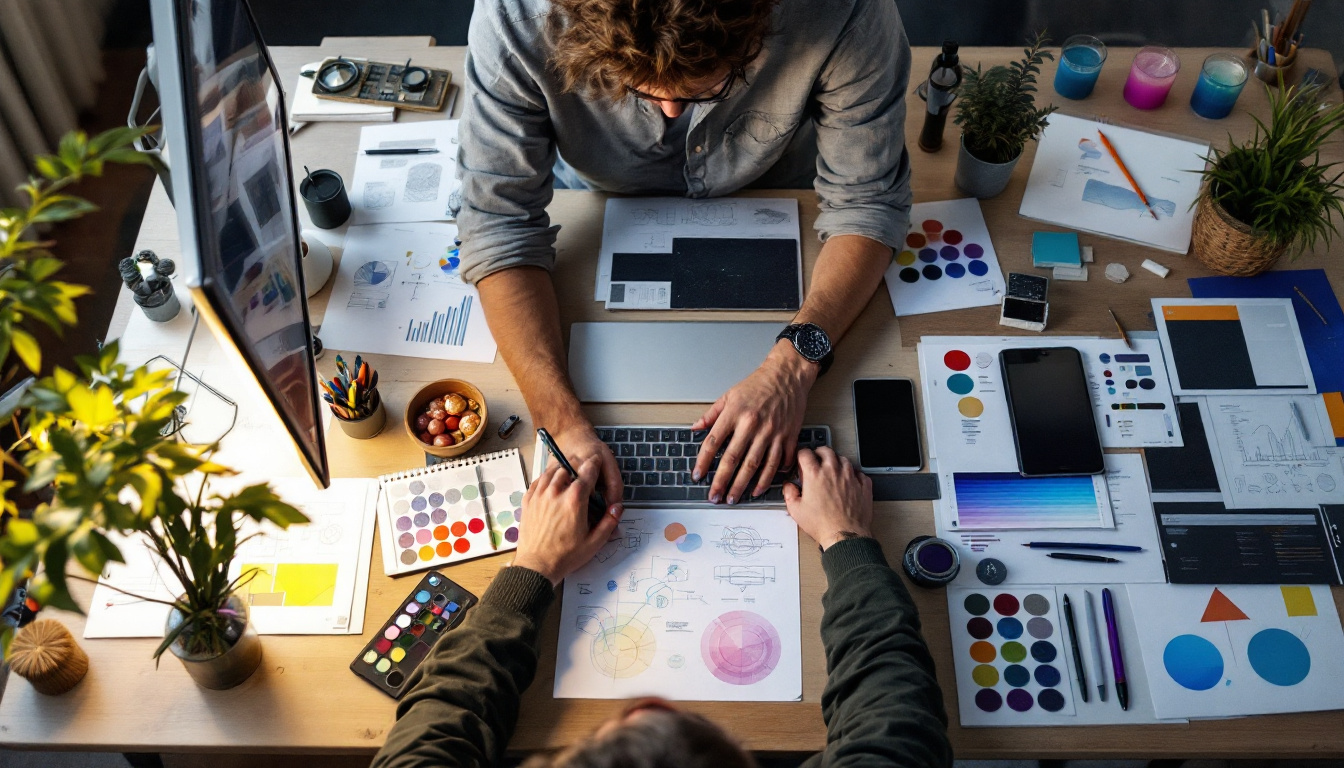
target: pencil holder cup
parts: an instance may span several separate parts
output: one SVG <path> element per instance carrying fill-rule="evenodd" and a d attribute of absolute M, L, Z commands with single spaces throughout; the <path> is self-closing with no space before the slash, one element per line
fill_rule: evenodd
<path fill-rule="evenodd" d="M 1289 76 L 1296 63 L 1296 51 L 1287 56 L 1276 59 L 1275 64 L 1271 64 L 1253 55 L 1254 62 L 1253 74 L 1260 80 L 1272 86 L 1277 86 L 1281 78 L 1286 85 L 1289 80 Z"/>
<path fill-rule="evenodd" d="M 381 432 L 386 422 L 386 410 L 380 397 L 376 406 L 370 414 L 360 419 L 348 420 L 334 414 L 333 417 L 340 423 L 341 427 L 349 437 L 356 439 L 371 439 Z"/>

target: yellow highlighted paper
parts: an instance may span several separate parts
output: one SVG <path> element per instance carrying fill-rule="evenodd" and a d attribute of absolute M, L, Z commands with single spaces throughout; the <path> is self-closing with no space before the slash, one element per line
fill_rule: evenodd
<path fill-rule="evenodd" d="M 1309 586 L 1281 586 L 1285 606 L 1289 617 L 1306 616 L 1317 616 L 1318 612 Z"/>
<path fill-rule="evenodd" d="M 285 593 L 285 606 L 331 606 L 334 602 L 338 565 L 333 563 L 283 563 L 275 565 L 274 591 Z"/>

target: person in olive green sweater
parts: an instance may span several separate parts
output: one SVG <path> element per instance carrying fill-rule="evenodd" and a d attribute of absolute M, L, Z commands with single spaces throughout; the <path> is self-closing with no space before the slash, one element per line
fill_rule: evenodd
<path fill-rule="evenodd" d="M 829 677 L 821 698 L 828 736 L 826 749 L 808 760 L 804 766 L 951 766 L 952 759 L 941 692 L 935 677 L 934 664 L 920 632 L 917 611 L 900 577 L 888 566 L 878 542 L 871 537 L 872 497 L 870 481 L 827 447 L 797 455 L 803 487 L 786 486 L 786 507 L 800 528 L 820 544 L 827 581 L 821 630 Z M 397 706 L 397 720 L 373 764 L 374 768 L 405 768 L 435 766 L 493 766 L 501 764 L 518 716 L 520 695 L 533 680 L 538 662 L 538 632 L 561 580 L 590 560 L 613 533 L 619 518 L 610 514 L 590 531 L 586 519 L 587 498 L 600 473 L 597 461 L 584 462 L 575 481 L 554 465 L 537 480 L 524 497 L 520 542 L 512 565 L 502 569 L 462 625 L 438 644 L 414 675 L 411 688 Z M 628 704 L 586 739 L 556 754 L 536 755 L 523 764 L 529 768 L 728 768 L 755 766 L 752 757 L 718 725 L 662 700 L 648 699 Z"/>

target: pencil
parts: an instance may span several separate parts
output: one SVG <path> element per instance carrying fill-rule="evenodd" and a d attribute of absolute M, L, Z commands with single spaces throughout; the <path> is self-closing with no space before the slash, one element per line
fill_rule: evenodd
<path fill-rule="evenodd" d="M 1127 332 L 1118 319 L 1113 310 L 1108 307 L 1108 312 L 1112 318 L 1120 334 L 1122 339 L 1126 345 L 1127 349 L 1133 350 L 1133 347 Z"/>
<path fill-rule="evenodd" d="M 1100 139 L 1135 192 L 1155 220 L 1158 218 L 1146 196 L 1120 157 L 1117 151 L 1103 132 L 1098 131 Z"/>
<path fill-rule="evenodd" d="M 1317 316 L 1324 325 L 1329 325 L 1328 321 L 1325 317 L 1298 286 L 1294 286 L 1294 290 L 1304 302 Z"/>

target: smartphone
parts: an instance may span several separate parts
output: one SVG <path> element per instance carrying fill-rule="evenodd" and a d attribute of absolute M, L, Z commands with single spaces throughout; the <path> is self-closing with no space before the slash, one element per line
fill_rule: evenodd
<path fill-rule="evenodd" d="M 917 419 L 913 382 L 909 379 L 897 378 L 856 379 L 853 383 L 854 410 L 858 440 L 860 469 L 871 473 L 894 472 L 915 472 L 922 468 L 922 449 Z"/>
<path fill-rule="evenodd" d="M 1092 475 L 1104 472 L 1104 459 L 1093 410 L 1088 382 L 1080 353 L 1072 347 L 1004 349 L 999 356 L 1020 471 L 1023 476 L 1053 476 Z"/>

